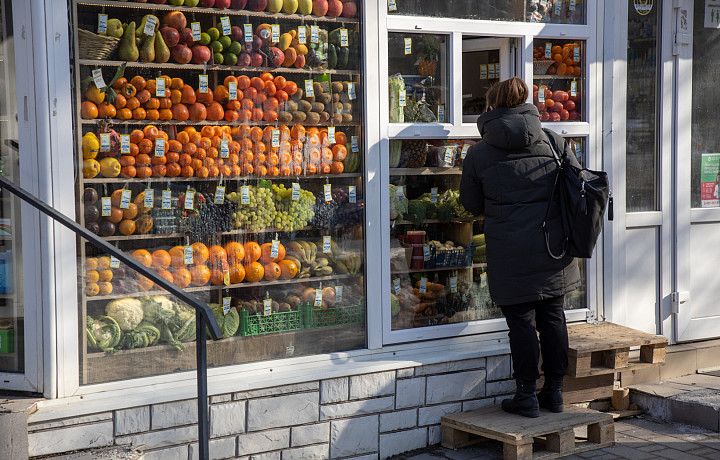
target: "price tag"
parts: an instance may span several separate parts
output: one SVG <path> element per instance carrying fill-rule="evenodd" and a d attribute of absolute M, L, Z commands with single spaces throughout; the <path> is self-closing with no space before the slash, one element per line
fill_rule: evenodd
<path fill-rule="evenodd" d="M 193 263 L 193 253 L 192 246 L 184 246 L 183 250 L 185 251 L 183 252 L 184 258 L 184 264 L 188 265 Z"/>
<path fill-rule="evenodd" d="M 324 189 L 324 198 L 326 202 L 328 202 L 332 201 L 332 197 L 331 184 L 324 184 L 323 191 Z"/>
<path fill-rule="evenodd" d="M 232 283 L 230 283 L 230 278 L 229 265 L 226 259 L 221 260 L 221 266 L 223 274 L 223 284 L 227 286 L 228 286 Z"/>
<path fill-rule="evenodd" d="M 552 43 L 548 42 L 545 46 L 545 58 L 548 59 L 552 59 Z"/>
<path fill-rule="evenodd" d="M 323 293 L 322 289 L 316 289 L 315 291 L 314 306 L 316 307 L 320 307 L 322 303 L 322 293 Z"/>
<path fill-rule="evenodd" d="M 306 33 L 306 27 L 304 26 L 299 26 L 297 30 L 297 37 L 299 44 L 306 44 L 307 40 Z"/>
<path fill-rule="evenodd" d="M 313 82 L 313 80 L 305 80 L 305 92 L 307 97 L 314 97 Z"/>
<path fill-rule="evenodd" d="M 229 140 L 221 140 L 220 148 L 220 154 L 221 158 L 229 158 Z"/>
<path fill-rule="evenodd" d="M 438 121 L 442 123 L 443 122 L 445 121 L 445 108 L 443 104 L 439 104 L 438 107 L 438 114 L 437 112 L 438 117 Z"/>
<path fill-rule="evenodd" d="M 155 156 L 158 157 L 164 156 L 165 148 L 165 142 L 164 138 L 156 138 L 155 143 Z"/>
<path fill-rule="evenodd" d="M 208 75 L 199 75 L 199 87 L 198 92 L 203 93 L 207 93 L 208 91 Z"/>
<path fill-rule="evenodd" d="M 576 0 L 570 0 L 569 7 L 569 11 L 575 11 L 576 7 Z"/>
<path fill-rule="evenodd" d="M 166 97 L 166 89 L 165 85 L 166 81 L 164 78 L 160 78 L 156 79 L 156 97 Z"/>
<path fill-rule="evenodd" d="M 145 27 L 143 31 L 145 35 L 150 36 L 154 36 L 155 30 L 155 28 L 157 24 L 157 17 L 155 16 L 148 16 L 147 18 Z"/>
<path fill-rule="evenodd" d="M 101 69 L 93 69 L 92 71 L 92 75 L 94 82 L 95 85 L 98 89 L 103 88 L 107 85 L 104 81 Z"/>
<path fill-rule="evenodd" d="M 271 139 L 271 145 L 274 149 L 280 146 L 280 131 L 277 129 L 273 128 L 271 134 L 272 132 Z"/>
<path fill-rule="evenodd" d="M 483 80 L 487 79 L 487 65 L 483 64 L 481 64 L 480 67 L 480 79 Z"/>
<path fill-rule="evenodd" d="M 100 34 L 105 34 L 107 33 L 107 29 L 108 15 L 106 14 L 98 14 L 98 26 L 97 33 Z"/>
<path fill-rule="evenodd" d="M 101 152 L 105 152 L 110 151 L 110 134 L 100 134 L 100 150 Z"/>
<path fill-rule="evenodd" d="M 396 188 L 396 197 L 398 201 L 402 201 L 404 198 L 404 186 L 399 186 L 397 187 Z"/>
<path fill-rule="evenodd" d="M 193 209 L 194 203 L 194 198 L 195 192 L 190 190 L 189 189 L 186 193 L 184 203 L 184 209 L 188 210 L 189 209 Z"/>
<path fill-rule="evenodd" d="M 106 217 L 110 216 L 112 207 L 111 202 L 111 198 L 109 197 L 102 197 L 101 200 L 101 216 Z"/>
<path fill-rule="evenodd" d="M 243 25 L 244 33 L 244 41 L 252 43 L 253 39 L 253 33 L 252 24 L 245 24 Z"/>
<path fill-rule="evenodd" d="M 388 0 L 388 11 L 394 12 L 392 11 L 397 11 L 397 7 L 396 0 Z"/>
<path fill-rule="evenodd" d="M 352 152 L 356 153 L 359 152 L 358 141 L 358 136 L 351 136 L 351 148 Z"/>
<path fill-rule="evenodd" d="M 298 183 L 292 183 L 292 201 L 297 201 L 299 200 L 300 190 L 300 184 Z"/>
<path fill-rule="evenodd" d="M 544 103 L 545 101 L 545 89 L 541 87 L 538 92 L 538 102 L 540 103 Z"/>
<path fill-rule="evenodd" d="M 335 286 L 336 298 L 336 302 L 342 302 L 343 292 L 343 286 Z"/>
<path fill-rule="evenodd" d="M 463 160 L 465 159 L 470 148 L 470 144 L 465 144 L 462 146 L 461 155 L 461 159 Z"/>
<path fill-rule="evenodd" d="M 121 151 L 122 154 L 126 154 L 130 153 L 130 136 L 128 135 L 120 135 Z"/>
<path fill-rule="evenodd" d="M 446 146 L 445 148 L 444 159 L 444 163 L 451 165 L 453 164 L 454 151 L 454 147 L 450 146 Z"/>
<path fill-rule="evenodd" d="M 480 277 L 480 287 L 483 288 L 487 286 L 487 275 L 486 273 L 482 273 Z"/>
<path fill-rule="evenodd" d="M 123 209 L 128 209 L 131 199 L 131 191 L 129 190 L 123 190 L 121 193 L 121 197 L 120 208 Z"/>
<path fill-rule="evenodd" d="M 424 261 L 429 261 L 430 259 L 430 249 L 429 245 L 424 245 L 423 248 L 423 255 Z"/>
<path fill-rule="evenodd" d="M 496 64 L 492 63 L 488 64 L 488 78 L 491 79 L 495 79 L 496 77 Z"/>
<path fill-rule="evenodd" d="M 560 14 L 562 10 L 562 0 L 555 0 L 555 9 L 554 13 L 556 16 L 560 15 Z"/>
<path fill-rule="evenodd" d="M 241 186 L 241 204 L 249 204 L 249 186 Z"/>
<path fill-rule="evenodd" d="M 420 285 L 419 292 L 423 294 L 427 292 L 427 284 L 428 280 L 426 277 L 422 277 L 420 281 Z"/>
<path fill-rule="evenodd" d="M 342 28 L 344 29 L 340 29 L 340 45 L 341 47 L 345 47 L 349 46 L 348 31 L 349 30 Z"/>
<path fill-rule="evenodd" d="M 399 106 L 401 107 L 405 107 L 406 105 L 406 90 L 399 90 Z"/>
<path fill-rule="evenodd" d="M 433 187 L 432 189 L 431 187 L 431 201 L 432 203 L 436 203 L 437 201 L 438 188 L 437 187 Z"/>
<path fill-rule="evenodd" d="M 145 190 L 144 195 L 144 207 L 147 208 L 153 208 L 154 206 L 154 190 L 151 188 L 149 188 Z"/>
<path fill-rule="evenodd" d="M 399 278 L 395 278 L 393 281 L 394 290 L 396 295 L 398 295 L 400 294 L 401 286 L 400 280 Z"/>
<path fill-rule="evenodd" d="M 336 143 L 335 138 L 335 133 L 336 129 L 334 126 L 330 126 L 329 128 L 328 126 L 328 142 L 332 144 Z"/>
<path fill-rule="evenodd" d="M 355 83 L 351 82 L 349 83 L 348 84 L 348 96 L 349 100 L 355 100 L 356 98 L 356 90 Z"/>
<path fill-rule="evenodd" d="M 237 100 L 237 82 L 230 81 L 228 84 L 228 94 L 229 92 L 228 100 Z"/>
<path fill-rule="evenodd" d="M 193 41 L 200 41 L 201 39 L 201 26 L 199 22 L 192 22 L 191 25 L 191 29 L 192 33 Z"/>
<path fill-rule="evenodd" d="M 331 236 L 323 236 L 323 253 L 330 253 L 332 252 L 331 245 Z"/>
<path fill-rule="evenodd" d="M 279 240 L 272 240 L 271 247 L 271 252 L 270 257 L 273 258 L 277 258 L 279 253 L 279 244 L 280 244 Z"/>
<path fill-rule="evenodd" d="M 167 210 L 171 209 L 172 203 L 172 194 L 170 190 L 163 190 L 162 193 L 162 200 L 161 207 L 163 210 Z"/>
<path fill-rule="evenodd" d="M 356 186 L 349 186 L 349 194 L 348 192 L 349 198 L 349 203 L 356 203 Z"/>
<path fill-rule="evenodd" d="M 120 267 L 120 263 L 119 259 L 118 259 L 113 256 L 111 256 L 110 259 L 110 267 L 113 268 L 118 268 Z"/>
<path fill-rule="evenodd" d="M 231 27 L 230 20 L 229 16 L 225 16 L 220 18 L 221 26 L 223 35 L 227 36 L 231 35 Z"/>
<path fill-rule="evenodd" d="M 311 30 L 311 35 L 310 39 L 311 43 L 315 43 L 319 42 L 319 26 L 313 25 L 312 24 L 310 28 Z"/>
<path fill-rule="evenodd" d="M 273 24 L 271 27 L 271 37 L 272 43 L 276 43 L 279 42 L 280 34 L 280 25 L 278 24 Z"/>
<path fill-rule="evenodd" d="M 571 83 L 570 96 L 575 97 L 577 96 L 577 81 L 573 80 Z"/>
<path fill-rule="evenodd" d="M 270 316 L 272 313 L 272 299 L 264 299 L 263 302 L 263 316 Z"/>
<path fill-rule="evenodd" d="M 575 47 L 573 50 L 573 59 L 575 62 L 579 62 L 580 60 L 580 51 L 579 47 Z"/>
<path fill-rule="evenodd" d="M 453 293 L 457 293 L 457 277 L 450 277 L 449 282 L 450 280 L 450 292 Z"/>
<path fill-rule="evenodd" d="M 225 186 L 218 186 L 215 193 L 214 200 L 214 204 L 220 204 L 220 205 L 224 204 L 225 194 Z"/>
<path fill-rule="evenodd" d="M 222 302 L 223 310 L 223 314 L 226 315 L 229 311 L 231 307 L 231 297 L 223 297 Z"/>

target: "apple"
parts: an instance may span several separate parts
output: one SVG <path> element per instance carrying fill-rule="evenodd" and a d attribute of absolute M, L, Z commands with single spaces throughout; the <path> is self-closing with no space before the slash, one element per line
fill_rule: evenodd
<path fill-rule="evenodd" d="M 231 3 L 231 1 L 229 0 L 215 0 L 214 8 L 226 9 L 230 7 Z"/>
<path fill-rule="evenodd" d="M 185 2 L 183 1 L 185 0 L 169 0 L 168 3 L 174 6 L 183 6 Z"/>
<path fill-rule="evenodd" d="M 196 45 L 192 47 L 192 62 L 196 64 L 202 64 L 209 61 L 213 55 L 210 50 L 207 46 L 201 45 Z"/>
<path fill-rule="evenodd" d="M 343 3 L 343 7 L 342 16 L 348 18 L 352 18 L 356 16 L 357 12 L 357 6 L 355 2 L 351 1 L 348 1 Z"/>
<path fill-rule="evenodd" d="M 185 0 L 184 5 L 188 7 L 195 7 L 198 5 L 199 1 L 200 0 Z"/>
<path fill-rule="evenodd" d="M 250 10 L 255 11 L 263 11 L 266 9 L 267 5 L 267 0 L 248 0 L 247 4 L 247 8 Z"/>
<path fill-rule="evenodd" d="M 569 118 L 569 111 L 564 109 L 560 111 L 560 116 L 561 120 L 568 120 Z"/>
<path fill-rule="evenodd" d="M 231 6 L 230 6 L 232 9 L 241 10 L 245 8 L 247 3 L 247 0 L 231 0 Z"/>
<path fill-rule="evenodd" d="M 260 67 L 264 64 L 264 59 L 263 55 L 257 52 L 253 52 L 250 56 L 251 58 L 251 66 L 254 67 Z"/>
<path fill-rule="evenodd" d="M 549 113 L 549 115 L 550 119 L 548 120 L 552 122 L 556 122 L 560 121 L 560 114 L 556 112 L 553 112 Z"/>
<path fill-rule="evenodd" d="M 162 20 L 163 24 L 173 28 L 179 31 L 187 27 L 187 20 L 183 13 L 179 11 L 171 11 L 164 16 Z"/>
<path fill-rule="evenodd" d="M 554 104 L 549 110 L 553 112 L 559 112 L 563 110 L 564 108 L 563 103 L 561 102 L 555 102 Z"/>
<path fill-rule="evenodd" d="M 199 5 L 197 6 L 209 8 L 214 6 L 215 2 L 215 0 L 199 0 Z"/>
<path fill-rule="evenodd" d="M 313 0 L 313 5 L 312 14 L 316 16 L 323 16 L 327 13 L 329 6 L 328 1 L 326 0 Z"/>
<path fill-rule="evenodd" d="M 166 0 L 150 0 L 153 2 L 151 3 L 158 4 L 164 4 L 168 1 Z"/>
<path fill-rule="evenodd" d="M 241 67 L 250 67 L 252 62 L 250 54 L 244 51 L 238 55 L 238 60 L 237 65 Z"/>
<path fill-rule="evenodd" d="M 178 44 L 172 48 L 171 53 L 172 57 L 177 63 L 184 64 L 191 62 L 193 55 L 191 49 L 184 44 Z"/>
<path fill-rule="evenodd" d="M 180 42 L 188 46 L 192 46 L 194 43 L 192 31 L 190 28 L 184 28 L 180 33 Z"/>
<path fill-rule="evenodd" d="M 535 104 L 539 112 L 542 112 L 546 110 L 546 106 L 544 102 L 543 103 L 537 102 Z"/>
<path fill-rule="evenodd" d="M 339 0 L 329 0 L 327 3 L 328 5 L 326 13 L 328 17 L 338 17 L 342 14 L 343 8 L 343 3 Z"/>

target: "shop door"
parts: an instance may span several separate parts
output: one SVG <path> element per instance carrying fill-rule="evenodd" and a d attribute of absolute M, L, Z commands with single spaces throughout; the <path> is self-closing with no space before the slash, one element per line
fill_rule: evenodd
<path fill-rule="evenodd" d="M 498 82 L 514 75 L 514 66 L 511 57 L 511 38 L 464 38 L 462 42 L 463 46 L 462 73 L 462 111 L 464 123 L 475 123 L 477 119 L 485 110 L 485 95 L 489 87 Z"/>

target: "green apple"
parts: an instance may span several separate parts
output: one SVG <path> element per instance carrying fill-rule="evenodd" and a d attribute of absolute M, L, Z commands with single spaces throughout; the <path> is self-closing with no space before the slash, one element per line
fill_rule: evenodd
<path fill-rule="evenodd" d="M 169 0 L 169 2 L 171 5 L 178 6 L 182 6 L 185 4 L 185 0 Z"/>
<path fill-rule="evenodd" d="M 269 0 L 267 4 L 267 10 L 274 13 L 278 13 L 282 10 L 283 6 L 283 0 Z"/>
<path fill-rule="evenodd" d="M 283 5 L 283 11 L 287 14 L 293 14 L 297 11 L 298 7 L 298 0 L 284 0 Z"/>
<path fill-rule="evenodd" d="M 185 0 L 184 3 L 185 6 L 190 7 L 195 7 L 198 5 L 199 1 L 200 0 Z"/>
<path fill-rule="evenodd" d="M 301 15 L 310 15 L 312 12 L 313 4 L 312 0 L 298 0 L 298 9 Z"/>

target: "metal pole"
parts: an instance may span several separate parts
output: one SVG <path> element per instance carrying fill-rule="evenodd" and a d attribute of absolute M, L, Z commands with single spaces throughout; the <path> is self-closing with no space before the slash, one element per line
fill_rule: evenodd
<path fill-rule="evenodd" d="M 209 460 L 209 420 L 207 380 L 206 325 L 205 319 L 200 310 L 196 310 L 196 344 L 197 366 L 198 408 L 199 452 L 199 460 Z"/>

